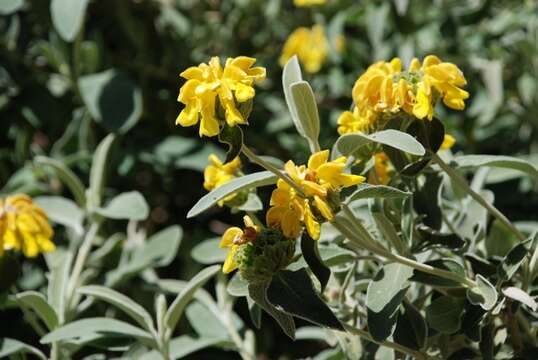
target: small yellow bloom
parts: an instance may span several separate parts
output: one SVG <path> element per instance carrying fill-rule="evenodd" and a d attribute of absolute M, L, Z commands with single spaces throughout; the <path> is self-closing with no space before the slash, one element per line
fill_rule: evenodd
<path fill-rule="evenodd" d="M 211 191 L 234 179 L 235 178 L 240 175 L 240 171 L 242 164 L 240 159 L 238 156 L 228 163 L 224 163 L 214 154 L 210 154 L 208 158 L 209 164 L 204 171 L 204 183 L 203 185 L 206 190 Z M 223 206 L 225 202 L 233 199 L 236 194 L 232 194 L 219 202 L 219 206 Z"/>
<path fill-rule="evenodd" d="M 220 131 L 222 121 L 226 121 L 229 126 L 234 126 L 238 124 L 246 124 L 247 120 L 237 108 L 237 104 L 250 100 L 255 96 L 254 83 L 265 79 L 266 71 L 263 67 L 252 67 L 256 59 L 243 56 L 233 58 L 228 58 L 223 69 L 218 57 L 213 57 L 208 64 L 203 63 L 198 66 L 188 68 L 179 75 L 187 80 L 180 90 L 178 101 L 184 104 L 184 108 L 176 119 L 176 124 L 186 127 L 196 125 L 200 121 L 199 136 L 216 136 Z M 225 114 L 225 119 L 218 119 L 215 108 L 220 104 Z"/>
<path fill-rule="evenodd" d="M 315 240 L 319 239 L 320 231 L 320 221 L 313 211 L 314 207 L 322 218 L 329 221 L 333 219 L 334 215 L 328 200 L 329 193 L 337 193 L 343 188 L 355 185 L 364 181 L 365 177 L 344 173 L 347 157 L 341 157 L 329 162 L 329 150 L 324 150 L 311 155 L 307 165 L 296 166 L 290 159 L 285 165 L 286 174 L 294 181 L 304 194 L 306 198 L 301 198 L 292 187 L 282 180 L 277 181 L 277 188 L 273 192 L 271 198 L 271 208 L 267 214 L 267 224 L 271 227 L 280 227 L 285 235 L 294 238 L 298 236 L 302 230 L 301 224 L 305 225 L 310 236 Z"/>
<path fill-rule="evenodd" d="M 446 150 L 452 148 L 456 141 L 456 140 L 453 136 L 449 134 L 445 134 L 444 139 L 442 143 L 440 148 L 443 150 Z"/>
<path fill-rule="evenodd" d="M 228 253 L 222 268 L 223 273 L 227 274 L 237 269 L 238 265 L 236 259 L 236 255 L 241 246 L 250 242 L 254 241 L 260 229 L 256 226 L 248 216 L 244 216 L 245 229 L 243 230 L 238 227 L 232 227 L 227 229 L 223 235 L 219 246 L 222 248 L 229 248 Z"/>
<path fill-rule="evenodd" d="M 358 108 L 354 106 L 353 112 L 347 111 L 343 112 L 339 117 L 337 121 L 338 126 L 337 132 L 341 135 L 354 132 L 368 132 L 372 127 L 377 119 L 377 114 L 372 111 L 367 109 L 364 113 L 360 113 Z"/>
<path fill-rule="evenodd" d="M 326 0 L 294 0 L 294 5 L 298 7 L 306 7 L 318 5 L 322 5 L 326 3 Z"/>
<path fill-rule="evenodd" d="M 301 27 L 297 29 L 289 36 L 284 45 L 279 61 L 279 62 L 283 67 L 292 56 L 297 55 L 298 59 L 304 66 L 306 71 L 310 73 L 315 73 L 320 70 L 326 59 L 328 51 L 328 41 L 323 26 L 319 25 L 315 25 L 310 29 L 305 27 Z"/>
<path fill-rule="evenodd" d="M 466 81 L 460 69 L 452 63 L 443 62 L 436 56 L 430 55 L 425 57 L 422 64 L 417 58 L 412 60 L 407 70 L 403 70 L 400 59 L 395 58 L 389 62 L 380 61 L 370 66 L 357 80 L 353 88 L 352 95 L 358 114 L 365 114 L 368 110 L 377 113 L 394 113 L 403 111 L 420 119 L 426 118 L 432 120 L 437 99 L 442 99 L 444 104 L 450 108 L 458 110 L 462 110 L 465 106 L 464 100 L 469 97 L 469 93 L 461 88 L 466 85 Z"/>
<path fill-rule="evenodd" d="M 23 252 L 26 257 L 35 257 L 42 252 L 49 252 L 54 250 L 55 246 L 51 239 L 53 235 L 53 231 L 48 221 L 47 215 L 40 207 L 33 203 L 32 199 L 28 196 L 24 194 L 18 194 L 0 200 L 0 254 L 4 250 L 16 249 Z"/>

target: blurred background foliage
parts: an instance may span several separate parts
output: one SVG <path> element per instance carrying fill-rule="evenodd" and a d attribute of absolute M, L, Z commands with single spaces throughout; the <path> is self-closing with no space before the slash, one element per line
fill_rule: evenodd
<path fill-rule="evenodd" d="M 267 69 L 268 79 L 259 87 L 246 135 L 247 143 L 262 153 L 283 159 L 304 160 L 308 153 L 307 144 L 295 133 L 282 93 L 279 57 L 285 40 L 292 31 L 301 26 L 323 25 L 330 44 L 328 58 L 319 73 L 307 75 L 318 98 L 322 127 L 320 139 L 322 148 L 331 146 L 336 138 L 336 117 L 351 106 L 351 89 L 356 78 L 373 62 L 398 56 L 407 64 L 413 58 L 433 54 L 456 64 L 465 72 L 471 97 L 465 112 L 453 112 L 443 108 L 437 109 L 448 129 L 457 139 L 455 152 L 513 155 L 525 157 L 537 165 L 538 129 L 538 101 L 536 76 L 538 68 L 538 5 L 535 1 L 451 0 L 405 0 L 385 1 L 329 0 L 322 6 L 299 8 L 290 0 L 99 0 L 78 2 L 80 8 L 66 0 L 53 2 L 33 0 L 2 0 L 0 7 L 0 193 L 24 192 L 31 195 L 68 193 L 54 176 L 34 167 L 32 160 L 36 155 L 46 155 L 62 161 L 86 180 L 96 145 L 109 132 L 123 134 L 120 144 L 114 151 L 107 190 L 109 196 L 134 189 L 144 194 L 152 210 L 145 226 L 150 234 L 173 224 L 180 224 L 186 232 L 174 263 L 158 271 L 163 277 L 187 279 L 202 267 L 190 257 L 190 250 L 202 240 L 221 234 L 228 224 L 239 221 L 218 208 L 194 219 L 185 220 L 186 211 L 204 194 L 202 174 L 209 153 L 224 154 L 218 143 L 199 140 L 196 129 L 175 127 L 174 121 L 182 106 L 175 100 L 182 81 L 177 75 L 187 67 L 208 61 L 211 56 L 253 56 Z M 497 206 L 512 219 L 538 220 L 538 197 L 530 192 L 528 184 L 506 172 L 490 174 L 489 183 L 495 189 Z M 298 358 L 318 353 L 319 347 L 296 347 L 268 322 L 259 338 L 261 351 L 272 357 Z M 35 262 L 28 271 L 35 273 L 33 289 L 44 281 L 41 263 Z M 24 324 L 18 323 L 8 331 L 13 338 L 25 339 Z M 344 36 L 344 50 L 335 52 L 337 40 Z M 210 359 L 214 352 L 208 351 L 203 355 Z M 55 241 L 63 242 L 60 233 Z"/>

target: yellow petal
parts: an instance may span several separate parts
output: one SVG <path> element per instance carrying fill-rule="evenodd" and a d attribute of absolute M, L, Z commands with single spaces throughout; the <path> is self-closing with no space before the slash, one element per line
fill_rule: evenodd
<path fill-rule="evenodd" d="M 227 229 L 223 235 L 221 241 L 219 245 L 222 248 L 228 247 L 232 246 L 235 239 L 241 236 L 242 236 L 243 232 L 240 228 L 236 227 L 232 227 L 228 229 Z"/>
<path fill-rule="evenodd" d="M 284 214 L 281 221 L 281 225 L 282 231 L 285 237 L 292 239 L 297 238 L 300 233 L 302 229 L 301 225 L 300 220 L 297 213 L 292 210 L 287 210 Z"/>
<path fill-rule="evenodd" d="M 311 155 L 308 161 L 308 168 L 312 170 L 317 170 L 319 166 L 327 162 L 327 161 L 329 157 L 329 150 L 323 150 L 315 153 Z"/>
<path fill-rule="evenodd" d="M 238 245 L 233 245 L 228 252 L 227 256 L 224 263 L 223 262 L 223 266 L 222 270 L 224 274 L 227 274 L 237 269 L 238 265 L 236 261 L 235 260 L 235 256 L 239 247 Z"/>
<path fill-rule="evenodd" d="M 423 119 L 426 117 L 431 118 L 433 113 L 433 109 L 430 98 L 426 94 L 420 87 L 417 92 L 415 105 L 413 107 L 413 115 L 419 119 Z"/>
<path fill-rule="evenodd" d="M 274 228 L 278 228 L 281 227 L 281 222 L 283 218 L 284 215 L 288 209 L 284 206 L 274 206 L 269 209 L 266 214 L 266 220 L 267 226 Z"/>
<path fill-rule="evenodd" d="M 319 239 L 320 235 L 320 229 L 321 227 L 319 223 L 315 220 L 308 204 L 306 204 L 305 207 L 305 220 L 304 218 L 306 228 L 309 235 L 312 239 L 317 240 Z"/>
<path fill-rule="evenodd" d="M 452 148 L 456 141 L 456 140 L 453 136 L 449 134 L 445 134 L 444 139 L 442 143 L 440 148 L 444 150 L 446 150 Z"/>
<path fill-rule="evenodd" d="M 324 200 L 317 196 L 315 196 L 314 199 L 314 203 L 316 207 L 320 212 L 324 218 L 330 221 L 334 218 L 334 216 L 330 207 L 328 203 Z"/>

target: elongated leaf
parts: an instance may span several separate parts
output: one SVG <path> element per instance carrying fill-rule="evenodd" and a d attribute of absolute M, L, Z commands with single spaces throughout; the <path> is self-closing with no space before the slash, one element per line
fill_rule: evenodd
<path fill-rule="evenodd" d="M 289 60 L 284 67 L 282 75 L 282 81 L 285 98 L 289 111 L 290 111 L 293 122 L 298 132 L 301 136 L 306 137 L 306 134 L 299 119 L 291 91 L 291 85 L 300 81 L 302 81 L 302 76 L 300 66 L 298 61 L 297 56 L 293 56 Z"/>
<path fill-rule="evenodd" d="M 269 285 L 268 283 L 248 283 L 248 289 L 249 297 L 264 310 L 271 316 L 275 319 L 282 329 L 286 335 L 292 339 L 295 339 L 295 323 L 293 317 L 285 312 L 279 309 L 269 302 L 267 298 L 267 292 Z"/>
<path fill-rule="evenodd" d="M 344 330 L 341 324 L 330 309 L 320 298 L 314 288 L 311 279 L 304 268 L 296 271 L 283 270 L 274 276 L 267 290 L 267 300 L 273 305 L 289 314 L 299 317 L 318 325 L 338 330 Z"/>
<path fill-rule="evenodd" d="M 292 101 L 299 121 L 304 132 L 304 137 L 308 140 L 312 152 L 316 152 L 320 128 L 320 123 L 319 116 L 314 94 L 308 82 L 304 81 L 300 81 L 291 84 L 290 88 Z"/>
<path fill-rule="evenodd" d="M 57 160 L 50 158 L 42 156 L 37 156 L 33 159 L 35 163 L 40 166 L 46 166 L 51 167 L 62 182 L 69 188 L 73 195 L 76 201 L 79 206 L 84 207 L 86 203 L 85 187 L 79 178 L 63 163 Z"/>
<path fill-rule="evenodd" d="M 140 88 L 136 85 L 128 75 L 122 71 L 114 69 L 110 69 L 100 73 L 88 75 L 79 78 L 78 83 L 83 100 L 94 120 L 110 132 L 126 133 L 130 129 L 137 123 L 142 113 L 142 97 Z"/>
<path fill-rule="evenodd" d="M 325 265 L 320 256 L 318 246 L 319 245 L 317 241 L 314 241 L 305 231 L 301 239 L 301 251 L 305 260 L 313 274 L 314 274 L 320 283 L 322 291 L 324 290 L 329 280 L 331 273 L 330 269 Z"/>
<path fill-rule="evenodd" d="M 358 185 L 356 190 L 350 195 L 346 198 L 345 202 L 348 203 L 359 199 L 372 198 L 387 198 L 391 199 L 400 198 L 405 198 L 413 194 L 407 191 L 403 191 L 393 187 L 382 185 L 374 185 L 363 183 Z"/>
<path fill-rule="evenodd" d="M 188 304 L 193 297 L 197 289 L 201 287 L 220 270 L 220 266 L 214 265 L 203 270 L 190 280 L 187 285 L 176 298 L 166 313 L 164 321 L 170 332 L 173 332 L 179 321 L 187 304 Z"/>
<path fill-rule="evenodd" d="M 421 349 L 424 345 L 427 337 L 428 330 L 425 318 L 421 314 L 419 310 L 409 303 L 404 301 L 403 303 L 405 311 L 399 315 L 394 335 L 394 340 L 398 343 L 417 350 Z"/>
<path fill-rule="evenodd" d="M 525 259 L 528 253 L 527 244 L 532 241 L 532 238 L 524 242 L 520 243 L 513 247 L 503 259 L 501 263 L 498 265 L 497 272 L 501 281 L 505 281 L 511 279 L 517 271 Z"/>
<path fill-rule="evenodd" d="M 61 315 L 65 313 L 65 307 L 67 283 L 69 278 L 69 272 L 71 268 L 71 265 L 73 258 L 72 252 L 65 252 L 56 250 L 55 252 L 51 254 L 52 260 L 51 259 L 49 280 L 47 292 L 47 299 L 49 303 L 55 311 L 59 318 L 60 324 L 63 320 Z"/>
<path fill-rule="evenodd" d="M 82 234 L 83 230 L 82 224 L 84 219 L 84 214 L 77 204 L 69 199 L 58 196 L 42 196 L 34 198 L 34 201 L 46 212 L 48 217 L 53 221 L 57 223 L 71 228 L 78 234 Z"/>
<path fill-rule="evenodd" d="M 50 6 L 52 22 L 62 39 L 68 42 L 73 41 L 81 29 L 84 19 L 87 5 L 89 1 L 87 0 L 52 0 Z"/>
<path fill-rule="evenodd" d="M 108 162 L 109 153 L 116 136 L 110 133 L 108 136 L 104 138 L 98 146 L 93 157 L 90 175 L 89 198 L 91 206 L 97 207 L 100 206 L 102 193 L 106 182 L 106 173 Z"/>
<path fill-rule="evenodd" d="M 241 297 L 249 295 L 248 294 L 248 282 L 242 278 L 238 272 L 232 276 L 232 277 L 228 283 L 227 288 L 228 293 L 233 296 L 237 297 Z"/>
<path fill-rule="evenodd" d="M 481 275 L 476 275 L 476 281 L 477 285 L 474 287 L 467 290 L 467 297 L 470 302 L 475 305 L 480 305 L 484 310 L 488 311 L 492 309 L 496 303 L 498 298 L 497 292 L 494 286 L 485 278 Z"/>
<path fill-rule="evenodd" d="M 33 291 L 28 291 L 16 294 L 17 301 L 23 304 L 34 311 L 45 324 L 49 330 L 53 330 L 58 324 L 58 319 L 56 313 L 52 307 L 48 304 L 44 296 L 40 293 Z"/>
<path fill-rule="evenodd" d="M 414 274 L 410 280 L 422 283 L 439 287 L 461 287 L 463 284 L 454 281 L 436 276 L 432 274 L 427 273 L 416 270 L 414 270 Z M 441 269 L 452 272 L 461 276 L 465 276 L 465 270 L 461 264 L 454 260 L 449 258 L 442 259 L 438 259 L 427 262 L 425 264 Z"/>
<path fill-rule="evenodd" d="M 227 250 L 219 247 L 220 238 L 210 238 L 212 239 L 205 240 L 195 246 L 191 251 L 191 257 L 196 261 L 203 264 L 223 263 L 227 255 Z"/>
<path fill-rule="evenodd" d="M 368 286 L 366 302 L 367 310 L 367 317 L 369 332 L 376 341 L 383 341 L 393 333 L 398 316 L 398 309 L 410 284 L 408 281 L 413 274 L 413 269 L 407 266 L 400 264 L 394 263 L 386 265 L 379 271 L 374 279 Z"/>
<path fill-rule="evenodd" d="M 218 136 L 219 142 L 223 143 L 228 145 L 228 150 L 224 162 L 227 163 L 232 161 L 238 156 L 241 151 L 241 148 L 243 144 L 243 133 L 240 127 L 236 126 L 231 127 L 226 124 L 222 129 Z"/>
<path fill-rule="evenodd" d="M 426 309 L 426 320 L 433 329 L 445 334 L 452 334 L 459 330 L 461 326 L 461 315 L 463 311 L 464 304 L 464 300 L 460 298 L 456 298 L 448 296 L 442 296 L 435 299 Z"/>
<path fill-rule="evenodd" d="M 5 0 L 1 2 L 0 7 L 0 15 L 9 15 L 21 9 L 24 5 L 24 0 Z"/>
<path fill-rule="evenodd" d="M 195 301 L 187 306 L 185 313 L 189 322 L 192 327 L 200 337 L 226 338 L 228 337 L 228 333 L 222 322 L 204 305 L 199 302 Z"/>
<path fill-rule="evenodd" d="M 483 155 L 466 155 L 457 157 L 453 160 L 458 168 L 466 169 L 464 168 L 490 167 L 494 167 L 518 170 L 528 174 L 533 178 L 538 179 L 538 169 L 532 164 L 525 160 L 514 157 L 505 156 Z"/>
<path fill-rule="evenodd" d="M 32 354 L 38 357 L 39 359 L 46 360 L 47 358 L 40 350 L 32 346 L 26 344 L 17 340 L 9 338 L 0 338 L 0 358 L 6 358 L 11 355 L 21 353 L 25 353 Z"/>
<path fill-rule="evenodd" d="M 89 296 L 91 296 L 109 303 L 123 311 L 147 330 L 153 329 L 153 321 L 150 314 L 141 306 L 126 296 L 112 289 L 102 286 L 93 285 L 91 286 L 85 286 L 78 289 L 77 291 L 82 294 Z"/>
<path fill-rule="evenodd" d="M 232 193 L 250 189 L 252 188 L 274 184 L 277 180 L 277 176 L 268 171 L 262 171 L 237 178 L 221 186 L 207 194 L 199 200 L 187 214 L 187 218 L 191 218 L 196 216 L 205 211 L 216 204 L 219 200 L 223 199 Z"/>
<path fill-rule="evenodd" d="M 170 359 L 181 359 L 205 348 L 217 346 L 229 347 L 234 345 L 228 339 L 219 337 L 202 337 L 196 338 L 184 335 L 179 337 L 175 338 L 170 341 Z M 145 353 L 138 360 L 162 360 L 162 354 L 155 350 Z"/>
<path fill-rule="evenodd" d="M 59 341 L 75 341 L 82 343 L 109 336 L 124 337 L 130 337 L 138 339 L 146 344 L 155 345 L 151 334 L 143 330 L 125 322 L 110 318 L 90 318 L 73 321 L 47 334 L 41 339 L 41 343 L 46 344 Z"/>
<path fill-rule="evenodd" d="M 534 299 L 527 293 L 521 289 L 514 287 L 508 287 L 501 290 L 505 296 L 524 304 L 529 307 L 532 311 L 536 312 L 538 305 Z"/>
<path fill-rule="evenodd" d="M 421 156 L 425 154 L 425 148 L 417 140 L 407 133 L 392 129 L 388 129 L 370 134 L 356 133 L 346 134 L 340 137 L 337 141 L 335 145 L 339 152 L 345 155 L 351 155 L 361 148 L 361 147 L 370 143 L 375 143 L 384 144 L 413 155 Z"/>
<path fill-rule="evenodd" d="M 94 210 L 101 215 L 111 219 L 124 219 L 140 221 L 146 219 L 149 214 L 149 207 L 144 197 L 137 190 L 120 194 L 113 198 L 105 207 Z"/>
<path fill-rule="evenodd" d="M 425 225 L 420 224 L 415 228 L 420 236 L 420 242 L 417 247 L 422 250 L 426 248 L 435 247 L 443 247 L 453 249 L 455 250 L 460 249 L 465 245 L 465 241 L 461 237 L 456 234 L 450 233 L 442 233 L 439 231 L 432 229 Z"/>

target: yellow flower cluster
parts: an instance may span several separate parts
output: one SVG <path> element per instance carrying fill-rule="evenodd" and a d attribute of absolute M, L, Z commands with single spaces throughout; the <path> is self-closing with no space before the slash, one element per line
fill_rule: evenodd
<path fill-rule="evenodd" d="M 295 6 L 300 7 L 306 7 L 318 5 L 322 5 L 326 3 L 326 0 L 294 0 L 294 2 Z"/>
<path fill-rule="evenodd" d="M 329 162 L 329 151 L 325 150 L 313 154 L 310 158 L 307 165 L 296 166 L 290 159 L 285 165 L 286 173 L 298 186 L 304 194 L 305 198 L 301 197 L 290 185 L 280 178 L 277 183 L 277 188 L 273 191 L 270 202 L 271 207 L 266 215 L 267 225 L 271 227 L 279 227 L 287 238 L 297 238 L 301 232 L 304 224 L 310 236 L 315 240 L 319 239 L 320 231 L 320 220 L 332 220 L 334 215 L 328 200 L 330 193 L 337 193 L 343 188 L 362 183 L 365 179 L 361 176 L 343 173 L 346 166 L 346 157 L 341 157 Z"/>
<path fill-rule="evenodd" d="M 469 97 L 469 93 L 461 88 L 466 85 L 466 81 L 460 69 L 454 64 L 442 61 L 433 54 L 425 57 L 422 63 L 416 57 L 412 60 L 407 70 L 403 70 L 400 58 L 395 58 L 388 62 L 381 61 L 372 65 L 357 79 L 352 92 L 355 108 L 353 112 L 344 112 L 338 120 L 340 134 L 365 129 L 364 123 L 372 124 L 376 121 L 375 117 L 381 113 L 395 113 L 403 111 L 419 119 L 432 119 L 435 105 L 440 98 L 447 107 L 461 111 L 465 106 L 464 100 Z M 359 124 L 350 125 L 355 122 Z"/>
<path fill-rule="evenodd" d="M 301 27 L 292 32 L 285 43 L 279 61 L 283 67 L 292 56 L 297 55 L 298 59 L 304 66 L 306 71 L 310 73 L 315 73 L 320 70 L 326 59 L 328 51 L 328 41 L 323 26 L 315 25 L 310 29 L 305 27 Z"/>
<path fill-rule="evenodd" d="M 49 252 L 54 250 L 55 246 L 51 239 L 53 235 L 53 231 L 48 221 L 47 215 L 40 207 L 33 203 L 32 199 L 26 195 L 22 194 L 17 194 L 0 200 L 0 254 L 5 250 L 15 249 L 23 252 L 26 257 L 34 257 L 43 252 Z"/>
<path fill-rule="evenodd" d="M 176 123 L 186 127 L 195 125 L 200 121 L 199 134 L 210 137 L 218 135 L 220 131 L 222 119 L 218 119 L 216 112 L 217 106 L 221 106 L 224 112 L 226 123 L 230 126 L 248 123 L 237 107 L 238 103 L 244 103 L 250 100 L 255 96 L 254 83 L 266 78 L 266 70 L 262 67 L 252 67 L 256 59 L 243 56 L 233 58 L 228 58 L 223 69 L 218 57 L 213 57 L 208 64 L 203 63 L 198 66 L 188 68 L 179 75 L 187 80 L 180 90 L 178 101 L 186 105 L 176 119 Z"/>
<path fill-rule="evenodd" d="M 244 230 L 238 227 L 232 227 L 227 229 L 223 235 L 219 247 L 228 249 L 228 253 L 222 268 L 223 273 L 227 274 L 237 269 L 238 265 L 236 259 L 236 255 L 241 246 L 247 243 L 253 242 L 256 238 L 257 235 L 260 230 L 258 226 L 255 225 L 250 217 L 246 216 L 244 218 L 245 229 Z"/>

